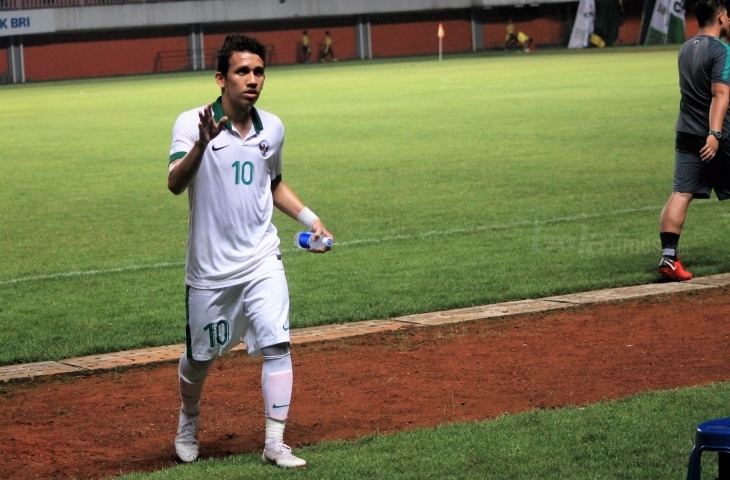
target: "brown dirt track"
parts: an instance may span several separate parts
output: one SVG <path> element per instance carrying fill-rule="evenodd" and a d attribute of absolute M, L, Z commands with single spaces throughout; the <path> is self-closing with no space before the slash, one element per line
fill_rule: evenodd
<path fill-rule="evenodd" d="M 458 421 L 493 418 L 502 413 L 515 413 L 531 409 L 581 405 L 645 391 L 706 384 L 730 379 L 730 302 L 726 301 L 727 287 L 494 320 L 435 327 L 415 328 L 334 341 L 298 345 L 294 347 L 295 387 L 286 440 L 292 446 L 333 439 L 351 438 L 376 431 L 387 432 Z M 111 373 L 0 385 L 0 433 L 0 478 L 96 478 L 134 471 L 150 471 L 175 465 L 173 441 L 177 421 L 176 364 L 165 364 Z M 259 450 L 263 433 L 259 362 L 241 353 L 227 356 L 215 363 L 205 387 L 201 420 L 201 458 L 208 458 Z"/>

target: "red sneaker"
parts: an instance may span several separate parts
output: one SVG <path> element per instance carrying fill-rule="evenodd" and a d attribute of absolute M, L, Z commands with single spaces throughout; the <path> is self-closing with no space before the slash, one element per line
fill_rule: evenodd
<path fill-rule="evenodd" d="M 679 259 L 673 261 L 667 257 L 663 257 L 659 266 L 659 272 L 665 280 L 666 279 L 676 281 L 684 281 L 692 279 L 693 275 L 685 269 Z"/>

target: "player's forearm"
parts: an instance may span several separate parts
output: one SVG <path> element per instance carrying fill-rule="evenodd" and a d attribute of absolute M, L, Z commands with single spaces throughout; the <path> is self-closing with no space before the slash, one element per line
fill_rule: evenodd
<path fill-rule="evenodd" d="M 274 205 L 275 207 L 287 215 L 296 220 L 298 215 L 305 206 L 301 200 L 296 195 L 284 182 L 280 182 L 272 192 Z"/>
<path fill-rule="evenodd" d="M 710 107 L 709 122 L 710 130 L 718 131 L 722 131 L 725 116 L 730 104 L 730 88 L 721 84 L 713 84 L 712 89 L 712 99 Z"/>
<path fill-rule="evenodd" d="M 203 145 L 203 141 L 197 140 L 190 151 L 180 160 L 172 166 L 168 173 L 168 188 L 173 194 L 177 195 L 185 191 L 196 175 L 203 158 L 203 154 L 207 145 Z"/>
<path fill-rule="evenodd" d="M 724 118 L 730 103 L 727 97 L 713 97 L 713 99 L 710 110 L 710 130 L 717 131 L 722 131 Z"/>

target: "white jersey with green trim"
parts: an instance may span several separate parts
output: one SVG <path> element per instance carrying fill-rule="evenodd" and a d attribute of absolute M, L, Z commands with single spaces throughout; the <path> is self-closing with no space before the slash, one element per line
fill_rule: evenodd
<path fill-rule="evenodd" d="M 230 123 L 206 147 L 198 172 L 188 188 L 190 214 L 186 264 L 186 285 L 202 289 L 218 289 L 248 281 L 254 276 L 266 273 L 259 268 L 265 259 L 280 254 L 277 230 L 272 223 L 273 207 L 271 181 L 282 173 L 281 153 L 284 140 L 284 128 L 280 118 L 261 110 L 252 109 L 252 128 L 241 135 Z M 204 106 L 181 114 L 175 123 L 169 162 L 183 157 L 193 146 L 199 135 L 199 113 Z M 214 117 L 218 122 L 223 115 L 220 98 L 213 104 Z"/>

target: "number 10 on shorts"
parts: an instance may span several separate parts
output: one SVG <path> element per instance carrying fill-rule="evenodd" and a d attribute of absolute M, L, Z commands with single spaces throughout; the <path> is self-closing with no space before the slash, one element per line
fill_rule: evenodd
<path fill-rule="evenodd" d="M 230 340 L 230 330 L 229 323 L 225 320 L 220 320 L 222 321 L 207 324 L 203 329 L 208 332 L 210 343 L 210 347 L 213 348 L 217 345 L 225 345 Z"/>

